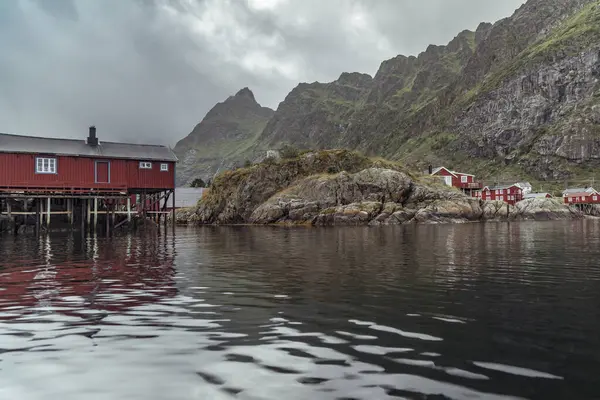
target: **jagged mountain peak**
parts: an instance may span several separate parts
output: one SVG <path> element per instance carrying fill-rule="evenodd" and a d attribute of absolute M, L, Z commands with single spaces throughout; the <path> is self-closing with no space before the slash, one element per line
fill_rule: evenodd
<path fill-rule="evenodd" d="M 249 98 L 253 100 L 254 101 L 256 101 L 253 93 L 248 87 L 244 87 L 237 92 L 234 97 L 241 98 Z"/>
<path fill-rule="evenodd" d="M 263 152 L 287 143 L 303 148 L 349 148 L 417 163 L 449 164 L 456 168 L 463 168 L 481 176 L 505 170 L 520 171 L 518 178 L 559 177 L 579 174 L 578 163 L 588 162 L 600 168 L 600 4 L 600 0 L 530 0 L 511 15 L 494 23 L 482 22 L 475 31 L 463 30 L 445 45 L 432 45 L 417 56 L 400 55 L 382 62 L 374 77 L 359 73 L 342 73 L 337 80 L 327 83 L 300 83 L 285 97 L 274 114 L 269 109 L 266 125 L 260 133 L 255 119 L 246 120 L 243 116 L 257 113 L 261 109 L 249 88 L 244 88 L 210 112 L 213 127 L 203 121 L 203 135 L 219 139 L 219 151 L 210 153 L 203 167 L 213 172 L 225 161 L 238 162 L 253 158 L 251 152 Z M 253 125 L 251 146 L 247 135 L 235 135 L 243 125 Z"/>
<path fill-rule="evenodd" d="M 371 84 L 373 78 L 368 74 L 356 72 L 349 73 L 344 71 L 335 82 L 335 83 L 343 85 L 348 85 L 360 87 L 365 87 Z"/>

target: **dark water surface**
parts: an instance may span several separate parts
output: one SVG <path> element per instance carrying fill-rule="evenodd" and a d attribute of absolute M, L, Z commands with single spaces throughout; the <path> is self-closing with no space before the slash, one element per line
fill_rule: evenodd
<path fill-rule="evenodd" d="M 36 400 L 127 399 L 379 399 L 394 398 L 417 399 L 600 399 L 600 224 L 592 221 L 574 222 L 368 228 L 314 229 L 230 228 L 178 229 L 175 233 L 86 238 L 65 233 L 37 238 L 30 236 L 0 238 L 0 399 Z"/>

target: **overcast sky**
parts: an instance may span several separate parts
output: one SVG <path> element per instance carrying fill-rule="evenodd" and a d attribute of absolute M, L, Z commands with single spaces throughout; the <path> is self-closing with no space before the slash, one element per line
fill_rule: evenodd
<path fill-rule="evenodd" d="M 96 124 L 100 139 L 173 144 L 188 133 L 213 105 L 245 86 L 250 87 L 261 104 L 274 108 L 299 81 L 334 81 L 344 71 L 358 71 L 374 75 L 381 61 L 399 54 L 418 54 L 430 44 L 445 44 L 464 28 L 474 30 L 481 21 L 494 22 L 509 15 L 525 1 L 520 0 L 56 0 L 0 0 L 0 132 L 59 137 L 85 137 L 89 124 Z"/>

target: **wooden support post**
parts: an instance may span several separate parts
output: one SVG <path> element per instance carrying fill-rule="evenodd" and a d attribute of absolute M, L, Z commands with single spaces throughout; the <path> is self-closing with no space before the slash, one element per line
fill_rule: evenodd
<path fill-rule="evenodd" d="M 172 224 L 173 234 L 175 231 L 175 227 L 176 223 L 175 216 L 176 218 L 175 211 L 175 190 L 173 190 L 172 193 Z"/>
<path fill-rule="evenodd" d="M 142 217 L 145 219 L 147 215 L 146 210 L 147 212 L 147 206 L 146 202 L 147 202 L 146 194 L 144 191 L 141 196 L 142 212 Z"/>
<path fill-rule="evenodd" d="M 41 214 L 40 209 L 41 203 L 39 198 L 37 199 L 35 199 L 35 225 L 36 233 L 39 233 L 40 229 L 41 221 Z"/>
<path fill-rule="evenodd" d="M 86 207 L 85 203 L 88 201 L 85 199 L 81 199 L 80 203 L 81 207 L 81 228 L 82 236 L 85 232 L 86 212 Z"/>
<path fill-rule="evenodd" d="M 40 205 L 39 220 L 40 226 L 43 226 L 43 224 L 44 208 L 43 199 L 41 198 L 39 198 L 39 207 Z"/>
<path fill-rule="evenodd" d="M 112 204 L 111 209 L 111 221 L 110 226 L 111 224 L 111 229 L 114 230 L 115 222 L 115 214 L 116 202 Z"/>
<path fill-rule="evenodd" d="M 109 222 L 108 206 L 105 198 L 104 203 L 106 212 L 105 213 L 105 217 L 106 235 L 108 236 L 110 231 Z"/>
<path fill-rule="evenodd" d="M 46 223 L 49 228 L 51 217 L 51 199 L 52 198 L 48 197 L 47 202 L 47 208 Z"/>
<path fill-rule="evenodd" d="M 96 229 L 98 221 L 98 198 L 96 197 L 94 197 L 94 229 Z"/>
<path fill-rule="evenodd" d="M 155 211 L 160 211 L 160 204 L 161 194 L 159 193 L 155 195 Z M 157 213 L 156 216 L 156 221 L 159 226 L 160 224 L 160 222 L 161 214 Z"/>
<path fill-rule="evenodd" d="M 68 198 L 67 200 L 66 198 L 67 203 L 67 207 L 69 222 L 72 226 L 73 224 L 74 219 L 73 216 L 73 200 L 72 198 Z"/>
<path fill-rule="evenodd" d="M 131 199 L 129 195 L 127 198 L 127 220 L 129 224 L 131 221 Z"/>
<path fill-rule="evenodd" d="M 86 209 L 86 220 L 88 227 L 90 226 L 91 222 L 91 199 L 85 199 Z"/>
<path fill-rule="evenodd" d="M 9 219 L 9 229 L 14 232 L 15 235 L 17 233 L 16 229 L 16 224 L 13 218 L 12 217 L 12 212 L 10 200 L 11 202 L 11 200 L 7 198 L 6 200 L 7 214 L 7 215 Z"/>
<path fill-rule="evenodd" d="M 168 192 L 165 192 L 164 203 L 161 211 L 165 212 L 167 211 L 168 201 L 170 197 L 171 192 L 170 191 L 166 191 Z M 166 212 L 163 216 L 163 221 L 165 228 L 166 229 L 168 221 L 168 215 Z"/>

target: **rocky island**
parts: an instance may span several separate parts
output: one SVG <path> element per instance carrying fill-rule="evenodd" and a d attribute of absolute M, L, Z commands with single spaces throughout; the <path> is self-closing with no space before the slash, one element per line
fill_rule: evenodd
<path fill-rule="evenodd" d="M 459 223 L 485 221 L 540 220 L 575 219 L 585 217 L 577 208 L 565 206 L 560 199 L 528 199 L 511 206 L 499 201 L 485 201 L 467 196 L 430 176 L 421 176 L 404 168 L 401 164 L 381 159 L 373 159 L 349 150 L 323 150 L 309 152 L 282 159 L 267 159 L 260 163 L 220 174 L 196 208 L 178 210 L 176 223 L 199 224 L 271 224 L 328 226 L 335 225 L 393 225 L 417 223 Z"/>

